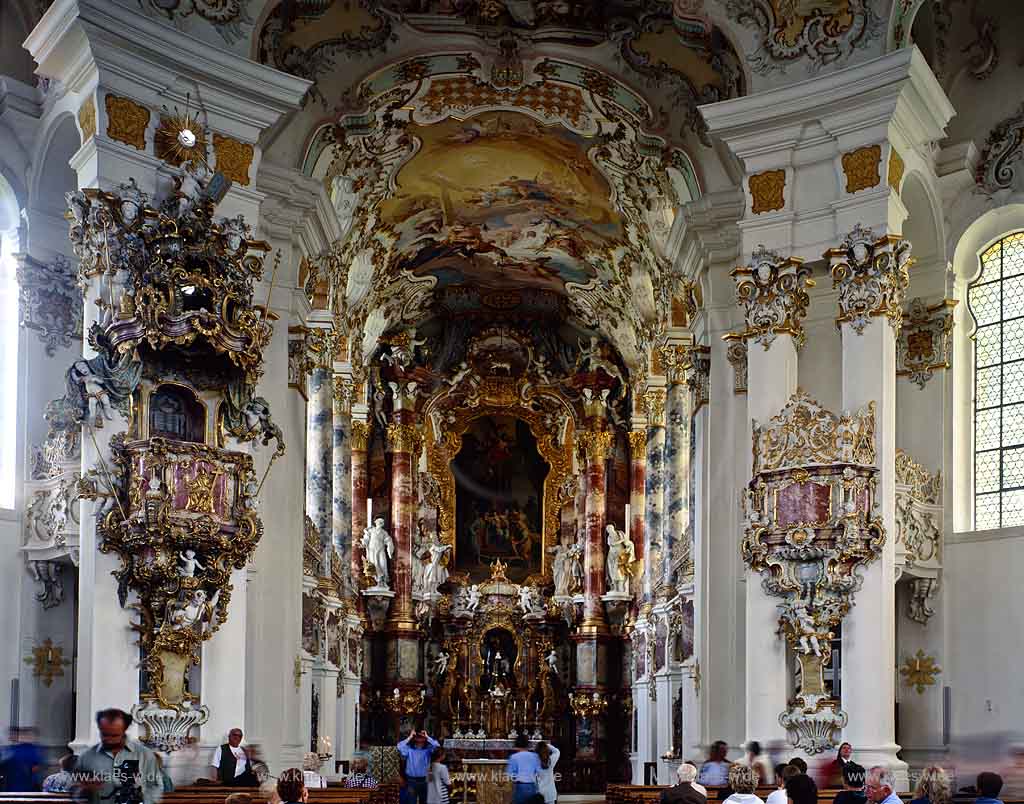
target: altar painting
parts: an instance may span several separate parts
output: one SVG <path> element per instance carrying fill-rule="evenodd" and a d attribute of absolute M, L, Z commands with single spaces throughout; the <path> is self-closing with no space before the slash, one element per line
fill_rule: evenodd
<path fill-rule="evenodd" d="M 549 468 L 539 453 L 536 440 L 527 423 L 512 416 L 488 416 L 474 420 L 463 435 L 461 449 L 451 464 L 456 487 L 456 510 L 457 570 L 467 572 L 473 582 L 479 582 L 489 577 L 491 563 L 498 559 L 507 564 L 507 575 L 512 582 L 521 582 L 530 574 L 541 570 L 543 534 L 542 503 L 544 496 L 544 484 Z"/>

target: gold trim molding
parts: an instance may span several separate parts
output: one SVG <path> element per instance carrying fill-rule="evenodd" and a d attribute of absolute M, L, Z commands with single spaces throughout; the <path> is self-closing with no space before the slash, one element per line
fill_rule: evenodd
<path fill-rule="evenodd" d="M 249 174 L 254 155 L 254 146 L 248 143 L 244 143 L 229 137 L 214 133 L 213 138 L 213 145 L 216 158 L 216 169 L 233 182 L 245 186 L 250 185 Z"/>
<path fill-rule="evenodd" d="M 370 432 L 370 428 L 368 422 L 360 420 L 353 420 L 351 424 L 351 450 L 367 451 Z"/>
<path fill-rule="evenodd" d="M 145 133 L 151 117 L 151 113 L 149 109 L 127 98 L 108 94 L 105 98 L 105 106 L 108 120 L 107 127 L 107 136 L 114 140 L 130 145 L 141 151 L 146 151 Z"/>
<path fill-rule="evenodd" d="M 752 213 L 756 215 L 781 209 L 785 206 L 784 191 L 786 179 L 785 169 L 777 169 L 752 175 L 747 179 L 752 201 Z"/>
<path fill-rule="evenodd" d="M 888 167 L 887 184 L 894 190 L 899 193 L 902 180 L 905 170 L 905 165 L 903 160 L 899 153 L 895 148 L 891 148 Z"/>
<path fill-rule="evenodd" d="M 82 104 L 78 112 L 78 119 L 81 137 L 81 141 L 83 144 L 95 135 L 97 130 L 96 108 L 94 96 L 91 93 Z"/>
<path fill-rule="evenodd" d="M 879 170 L 881 159 L 881 146 L 876 144 L 869 146 L 862 147 L 842 155 L 841 161 L 846 180 L 846 192 L 850 194 L 877 186 L 881 180 Z"/>

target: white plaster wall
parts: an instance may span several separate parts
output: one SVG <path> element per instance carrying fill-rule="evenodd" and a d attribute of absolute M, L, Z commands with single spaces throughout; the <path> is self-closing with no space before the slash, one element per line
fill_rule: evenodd
<path fill-rule="evenodd" d="M 952 648 L 944 666 L 945 681 L 951 688 L 952 737 L 1021 730 L 1024 719 L 1024 679 L 1017 669 L 1024 658 L 1024 647 L 1019 636 L 1024 630 L 1024 587 L 1020 584 L 1024 574 L 1024 528 L 958 534 L 947 541 L 945 574 Z"/>

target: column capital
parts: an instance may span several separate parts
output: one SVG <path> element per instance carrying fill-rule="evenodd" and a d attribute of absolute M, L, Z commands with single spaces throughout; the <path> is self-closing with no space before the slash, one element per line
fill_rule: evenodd
<path fill-rule="evenodd" d="M 396 452 L 417 453 L 421 437 L 416 425 L 401 423 L 392 423 L 387 425 L 387 443 L 390 451 Z"/>
<path fill-rule="evenodd" d="M 632 458 L 635 459 L 646 453 L 647 433 L 645 429 L 643 430 L 631 430 L 628 434 Z"/>
<path fill-rule="evenodd" d="M 650 388 L 644 393 L 643 400 L 644 410 L 646 411 L 650 427 L 663 427 L 665 424 L 665 409 L 666 393 L 664 388 Z"/>
<path fill-rule="evenodd" d="M 692 351 L 692 364 L 687 375 L 687 383 L 691 396 L 691 405 L 690 409 L 691 415 L 695 415 L 703 405 L 708 403 L 710 395 L 710 369 L 711 365 L 710 346 L 693 346 Z"/>
<path fill-rule="evenodd" d="M 802 260 L 782 257 L 776 252 L 760 246 L 753 252 L 750 267 L 737 267 L 731 273 L 735 282 L 737 303 L 744 311 L 746 327 L 737 337 L 753 339 L 767 350 L 778 335 L 789 334 L 801 346 L 805 338 L 801 322 L 806 315 L 810 300 L 806 289 L 815 286 L 810 276 L 810 268 L 803 265 Z"/>
<path fill-rule="evenodd" d="M 590 461 L 603 461 L 607 456 L 614 442 L 612 431 L 594 429 L 580 432 L 577 438 L 580 446 L 585 452 Z"/>
<path fill-rule="evenodd" d="M 692 367 L 692 348 L 690 344 L 684 343 L 670 343 L 658 349 L 658 356 L 660 360 L 660 366 L 663 370 L 667 381 L 669 385 L 676 385 L 685 382 L 687 371 Z"/>
<path fill-rule="evenodd" d="M 351 449 L 365 451 L 368 447 L 368 443 L 370 431 L 370 427 L 367 421 L 357 419 L 353 419 L 351 426 Z"/>
<path fill-rule="evenodd" d="M 898 235 L 888 234 L 878 238 L 871 229 L 857 225 L 846 237 L 840 246 L 827 251 L 824 256 L 830 263 L 834 289 L 838 289 L 838 314 L 836 320 L 837 327 L 849 322 L 858 335 L 863 333 L 871 317 L 882 316 L 887 317 L 895 333 L 899 334 L 903 315 L 902 309 L 906 289 L 909 285 L 909 268 L 912 263 L 910 243 Z"/>

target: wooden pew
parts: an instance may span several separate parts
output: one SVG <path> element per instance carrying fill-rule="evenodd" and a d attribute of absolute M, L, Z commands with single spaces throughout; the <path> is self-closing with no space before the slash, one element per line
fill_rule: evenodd
<path fill-rule="evenodd" d="M 398 800 L 398 784 L 386 783 L 373 789 L 350 789 L 332 785 L 325 789 L 309 790 L 309 804 L 395 804 Z M 163 796 L 161 804 L 224 804 L 225 797 L 232 793 L 241 793 L 252 796 L 253 804 L 264 804 L 266 797 L 262 795 L 259 788 L 228 787 L 219 785 L 185 786 Z M 74 804 L 72 797 L 64 793 L 0 793 L 0 804 Z"/>

